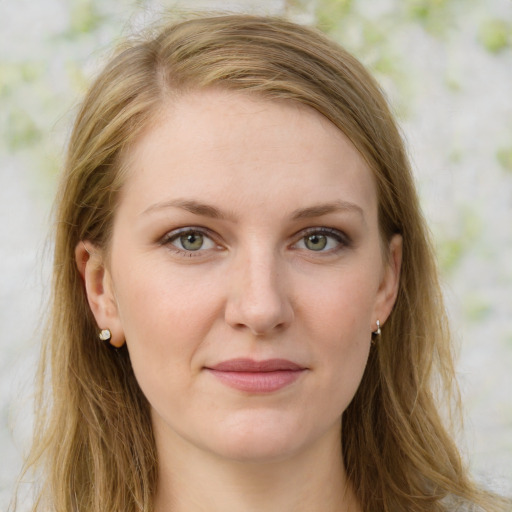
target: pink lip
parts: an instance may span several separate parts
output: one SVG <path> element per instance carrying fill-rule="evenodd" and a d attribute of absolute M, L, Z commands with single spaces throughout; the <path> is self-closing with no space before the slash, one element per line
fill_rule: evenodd
<path fill-rule="evenodd" d="M 256 361 L 249 359 L 234 359 L 222 362 L 206 369 L 223 383 L 238 390 L 255 393 L 267 393 L 279 390 L 292 383 L 298 379 L 306 369 L 306 368 L 288 360 L 282 359 L 273 359 L 261 361 Z"/>

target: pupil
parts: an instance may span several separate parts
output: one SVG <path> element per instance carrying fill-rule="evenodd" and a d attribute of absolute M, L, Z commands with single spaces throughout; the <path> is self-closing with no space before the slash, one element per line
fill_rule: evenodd
<path fill-rule="evenodd" d="M 321 250 L 325 248 L 327 244 L 327 240 L 326 236 L 322 235 L 311 235 L 307 237 L 306 241 L 306 245 L 309 249 L 317 251 Z"/>
<path fill-rule="evenodd" d="M 180 239 L 182 245 L 185 249 L 194 251 L 200 249 L 203 244 L 203 236 L 199 234 L 195 234 L 191 233 L 193 234 L 189 234 L 181 236 Z"/>

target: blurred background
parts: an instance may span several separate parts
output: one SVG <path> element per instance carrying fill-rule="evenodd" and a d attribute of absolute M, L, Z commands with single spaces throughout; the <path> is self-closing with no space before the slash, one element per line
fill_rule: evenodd
<path fill-rule="evenodd" d="M 186 1 L 118 0 L 0 0 L 0 455 L 0 510 L 6 509 L 30 434 L 32 381 L 38 352 L 39 322 L 49 284 L 49 262 L 52 250 L 45 245 L 51 227 L 50 208 L 67 138 L 77 106 L 87 86 L 116 43 L 168 10 L 248 12 L 283 15 L 301 23 L 316 24 L 363 61 L 380 81 L 401 124 L 409 148 L 424 210 L 433 231 L 455 338 L 459 350 L 458 373 L 465 406 L 465 430 L 459 440 L 476 477 L 496 489 L 512 491 L 512 0 L 190 0 Z"/>

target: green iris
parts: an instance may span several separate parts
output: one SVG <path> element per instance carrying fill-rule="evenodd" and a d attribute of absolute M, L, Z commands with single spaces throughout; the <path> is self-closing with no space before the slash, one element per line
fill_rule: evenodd
<path fill-rule="evenodd" d="M 312 234 L 305 237 L 304 242 L 307 248 L 313 251 L 320 251 L 324 249 L 327 245 L 328 239 L 327 241 L 327 236 L 319 234 Z"/>
<path fill-rule="evenodd" d="M 204 238 L 202 234 L 198 233 L 188 233 L 180 236 L 180 242 L 183 248 L 189 251 L 196 251 L 202 248 L 204 242 Z"/>

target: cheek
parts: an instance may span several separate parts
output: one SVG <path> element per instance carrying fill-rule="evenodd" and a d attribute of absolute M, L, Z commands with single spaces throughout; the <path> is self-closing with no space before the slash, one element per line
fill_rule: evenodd
<path fill-rule="evenodd" d="M 321 375 L 327 388 L 337 397 L 338 406 L 344 409 L 348 404 L 356 390 L 362 377 L 367 360 L 370 347 L 372 318 L 376 294 L 376 287 L 372 278 L 362 274 L 359 278 L 356 272 L 344 277 L 334 278 L 323 287 L 323 293 L 319 294 L 315 300 L 306 301 L 303 306 L 307 312 L 303 316 L 306 320 L 310 338 L 314 340 L 311 344 L 317 366 L 322 369 Z"/>
<path fill-rule="evenodd" d="M 212 324 L 218 316 L 220 307 L 219 289 L 210 278 L 207 286 L 198 286 L 202 281 L 175 271 L 171 272 L 167 265 L 151 265 L 134 270 L 118 278 L 120 286 L 117 293 L 119 312 L 127 344 L 135 365 L 142 357 L 142 364 L 150 361 L 160 367 L 185 363 L 189 364 L 194 353 L 204 339 Z"/>
<path fill-rule="evenodd" d="M 145 279 L 124 280 L 119 306 L 126 342 L 135 376 L 142 391 L 154 409 L 159 411 L 180 410 L 185 407 L 194 378 L 198 374 L 199 354 L 210 326 L 216 315 L 215 309 L 210 297 L 206 294 L 188 296 L 175 280 L 163 278 L 156 268 L 152 268 L 156 278 L 145 273 Z"/>
<path fill-rule="evenodd" d="M 342 271 L 337 274 L 335 273 L 318 285 L 315 294 L 303 292 L 302 296 L 305 300 L 302 307 L 309 311 L 308 316 L 312 322 L 318 318 L 318 322 L 324 326 L 326 330 L 336 331 L 341 335 L 345 333 L 355 333 L 360 330 L 366 335 L 370 334 L 371 323 L 377 295 L 377 281 L 366 272 L 359 272 L 352 270 L 347 272 Z"/>

